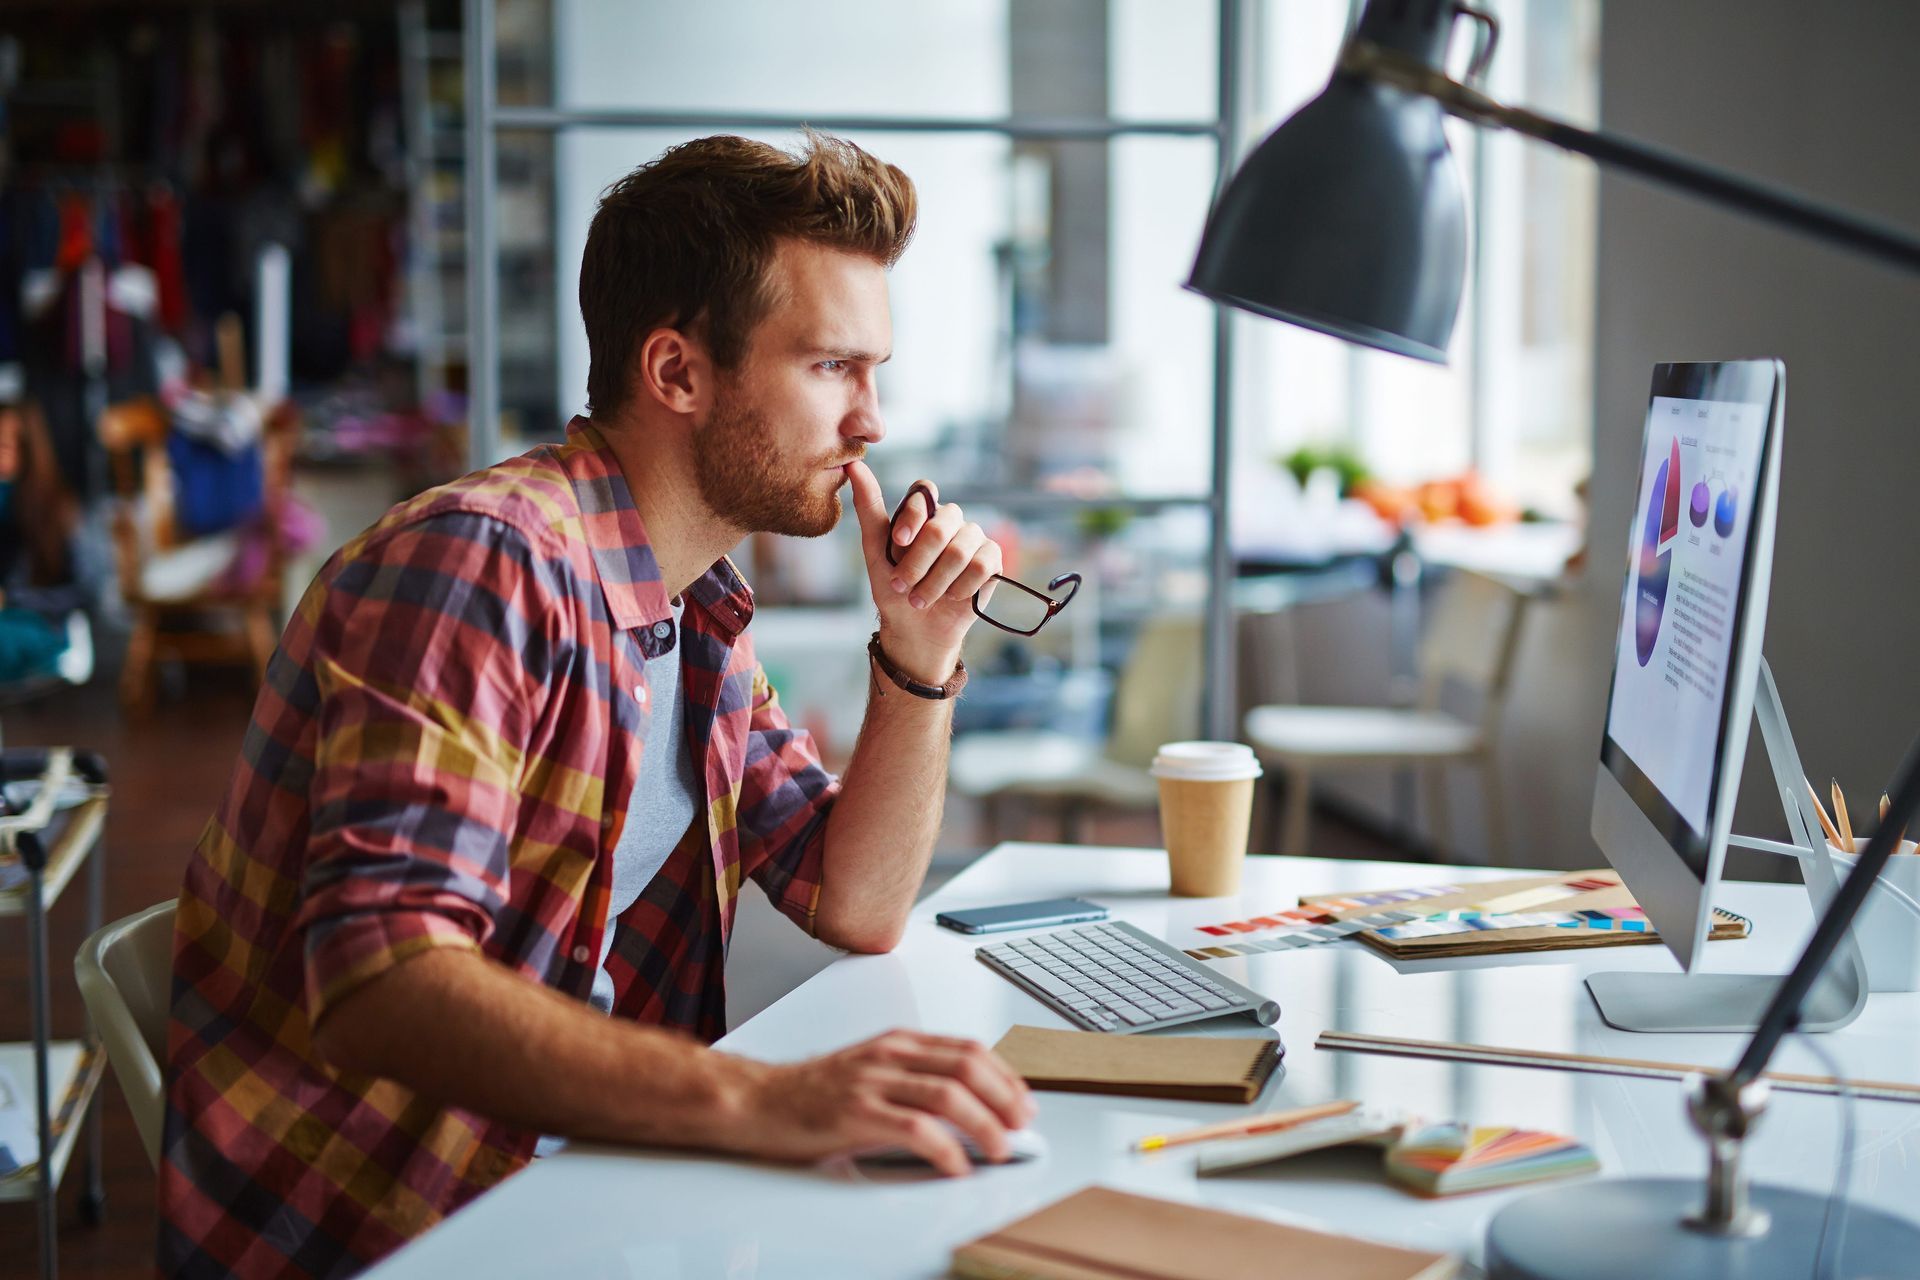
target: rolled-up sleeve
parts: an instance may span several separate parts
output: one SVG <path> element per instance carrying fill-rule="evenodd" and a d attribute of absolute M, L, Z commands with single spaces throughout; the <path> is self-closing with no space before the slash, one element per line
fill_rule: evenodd
<path fill-rule="evenodd" d="M 357 555 L 337 576 L 316 620 L 312 670 L 319 690 L 309 843 L 296 926 L 304 933 L 305 991 L 310 1026 L 355 988 L 404 960 L 432 948 L 480 949 L 507 898 L 511 848 L 526 760 L 532 755 L 558 647 L 553 572 L 526 532 L 492 517 L 452 511 L 403 527 Z"/>
<path fill-rule="evenodd" d="M 752 704 L 746 763 L 739 805 L 742 865 L 745 873 L 761 886 L 775 906 L 812 934 L 820 898 L 826 819 L 841 784 L 823 765 L 810 733 L 790 726 L 763 668 L 755 664 L 752 682 Z"/>

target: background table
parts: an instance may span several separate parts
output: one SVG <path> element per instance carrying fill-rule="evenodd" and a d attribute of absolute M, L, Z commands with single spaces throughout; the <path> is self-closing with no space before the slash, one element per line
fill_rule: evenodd
<path fill-rule="evenodd" d="M 1633 1036 L 1602 1025 L 1579 979 L 1600 968 L 1673 969 L 1664 947 L 1638 946 L 1498 959 L 1395 964 L 1348 942 L 1218 962 L 1220 971 L 1279 1000 L 1286 1068 L 1250 1107 L 1057 1093 L 1040 1094 L 1039 1129 L 1052 1154 L 1030 1164 L 986 1168 L 963 1180 L 835 1165 L 799 1169 L 702 1156 L 578 1146 L 515 1176 L 370 1273 L 379 1278 L 547 1274 L 761 1277 L 933 1277 L 944 1273 L 952 1247 L 1091 1182 L 1405 1244 L 1460 1250 L 1477 1261 L 1486 1220 L 1519 1189 L 1430 1202 L 1397 1190 L 1380 1176 L 1378 1152 L 1333 1152 L 1248 1175 L 1197 1180 L 1192 1147 L 1137 1157 L 1128 1150 L 1139 1136 L 1342 1096 L 1428 1115 L 1573 1132 L 1596 1149 L 1606 1173 L 1693 1177 L 1704 1170 L 1704 1148 L 1686 1125 L 1679 1086 L 1667 1082 L 1319 1052 L 1312 1043 L 1323 1028 L 1724 1065 L 1737 1055 L 1739 1036 Z M 1456 882 L 1515 874 L 1455 867 L 1297 858 L 1252 858 L 1241 899 L 1170 899 L 1164 853 L 1077 846 L 1004 844 L 917 907 L 905 940 L 893 954 L 843 958 L 719 1042 L 729 1052 L 785 1062 L 823 1053 L 899 1025 L 993 1041 L 1015 1022 L 1055 1028 L 1066 1024 L 972 958 L 978 941 L 934 926 L 935 911 L 1058 896 L 1084 896 L 1179 946 L 1202 942 L 1194 926 L 1272 911 L 1312 892 Z M 1778 1093 L 1748 1150 L 1753 1177 L 1825 1193 L 1834 1175 L 1841 1104 L 1833 1098 Z M 1910 1218 L 1920 1211 L 1920 1105 L 1861 1101 L 1852 1195 Z M 1755 921 L 1753 938 L 1706 947 L 1708 968 L 1784 972 L 1811 928 L 1811 910 L 1799 886 L 1726 884 L 1716 902 Z M 1875 995 L 1855 1025 L 1824 1040 L 1850 1075 L 1920 1081 L 1920 995 Z M 1822 1071 L 1800 1044 L 1786 1045 L 1776 1069 Z M 1244 1019 L 1199 1024 L 1211 1033 L 1256 1034 Z"/>

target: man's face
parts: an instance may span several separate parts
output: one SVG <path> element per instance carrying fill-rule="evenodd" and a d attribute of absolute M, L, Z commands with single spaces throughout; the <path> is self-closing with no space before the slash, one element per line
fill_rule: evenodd
<path fill-rule="evenodd" d="M 721 375 L 713 408 L 702 425 L 695 447 L 696 475 L 704 501 L 714 513 L 744 531 L 819 537 L 834 528 L 842 511 L 837 491 L 846 480 L 843 467 L 884 435 L 875 392 L 875 371 L 891 354 L 891 325 L 884 266 L 870 259 L 796 241 L 783 242 L 769 271 L 774 303 L 751 335 L 739 368 Z"/>

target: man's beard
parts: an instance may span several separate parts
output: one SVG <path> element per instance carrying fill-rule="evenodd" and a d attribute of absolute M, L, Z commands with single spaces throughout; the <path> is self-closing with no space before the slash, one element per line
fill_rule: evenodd
<path fill-rule="evenodd" d="M 834 464 L 862 456 L 865 447 L 855 443 L 852 453 L 799 463 L 783 459 L 775 441 L 776 433 L 765 417 L 723 392 L 695 451 L 696 478 L 702 499 L 713 513 L 741 530 L 817 538 L 829 532 L 839 523 L 842 507 L 837 491 L 823 492 L 821 473 Z"/>

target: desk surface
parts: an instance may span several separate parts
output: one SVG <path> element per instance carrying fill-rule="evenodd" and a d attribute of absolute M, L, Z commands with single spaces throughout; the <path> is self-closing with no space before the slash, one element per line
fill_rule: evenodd
<path fill-rule="evenodd" d="M 1673 969 L 1662 946 L 1398 965 L 1347 942 L 1217 963 L 1223 972 L 1279 1000 L 1286 1068 L 1251 1107 L 1056 1093 L 1037 1094 L 1050 1156 L 1030 1164 L 988 1168 L 962 1180 L 831 1166 L 799 1169 L 688 1155 L 578 1146 L 520 1173 L 369 1273 L 384 1280 L 450 1275 L 611 1274 L 656 1277 L 935 1277 L 943 1274 L 952 1247 L 1091 1182 L 1411 1245 L 1458 1249 L 1478 1261 L 1485 1222 L 1515 1191 L 1425 1202 L 1377 1177 L 1378 1154 L 1336 1153 L 1249 1176 L 1197 1180 L 1192 1147 L 1136 1157 L 1130 1143 L 1150 1133 L 1338 1097 L 1409 1108 L 1424 1115 L 1570 1131 L 1595 1147 L 1606 1173 L 1693 1177 L 1704 1169 L 1703 1150 L 1686 1125 L 1678 1086 L 1666 1082 L 1316 1052 L 1312 1042 L 1326 1028 L 1725 1065 L 1737 1055 L 1739 1036 L 1632 1036 L 1603 1026 L 1579 979 L 1596 968 Z M 1078 894 L 1181 946 L 1201 941 L 1194 926 L 1282 908 L 1303 893 L 1490 878 L 1515 873 L 1423 865 L 1281 857 L 1250 859 L 1242 899 L 1170 899 L 1163 853 L 1012 843 L 1001 846 L 917 907 L 905 941 L 890 955 L 843 958 L 719 1042 L 720 1049 L 770 1060 L 799 1060 L 901 1025 L 995 1041 L 1011 1024 L 1065 1025 L 971 957 L 976 941 L 933 925 L 935 911 Z M 1830 1098 L 1780 1093 L 1748 1148 L 1755 1178 L 1825 1193 L 1834 1177 L 1840 1103 Z M 1920 1105 L 1860 1102 L 1852 1196 L 1911 1218 L 1920 1212 Z M 1716 902 L 1755 920 L 1753 938 L 1706 947 L 1710 970 L 1784 972 L 1811 928 L 1811 911 L 1799 886 L 1726 884 Z M 1855 1025 L 1825 1040 L 1848 1074 L 1891 1080 L 1920 1080 L 1920 995 L 1875 995 Z M 1775 1068 L 1821 1072 L 1814 1056 L 1789 1043 Z M 1253 1024 L 1230 1020 L 1201 1027 L 1247 1035 Z"/>

